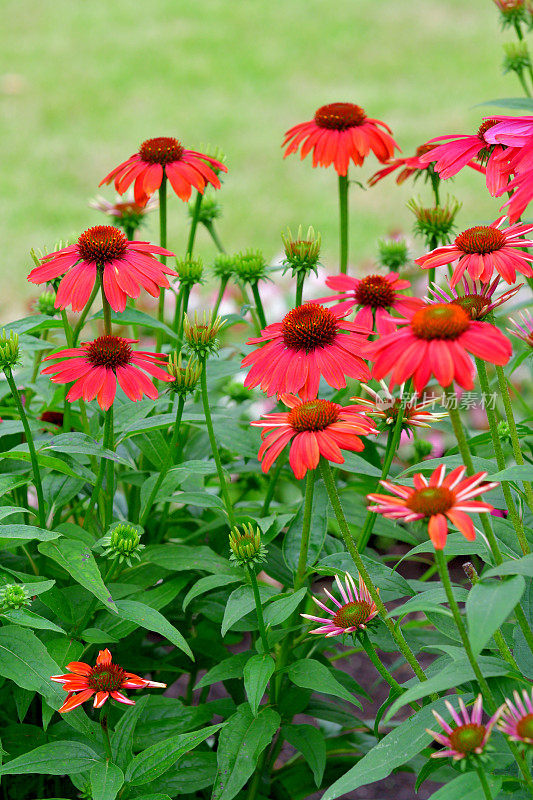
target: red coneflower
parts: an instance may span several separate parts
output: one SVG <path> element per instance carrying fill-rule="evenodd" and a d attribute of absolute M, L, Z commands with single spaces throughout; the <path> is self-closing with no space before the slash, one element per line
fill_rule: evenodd
<path fill-rule="evenodd" d="M 284 157 L 298 150 L 301 143 L 301 159 L 305 158 L 309 151 L 313 150 L 313 167 L 321 166 L 328 167 L 333 163 L 337 174 L 346 176 L 351 159 L 356 166 L 361 166 L 371 150 L 382 164 L 393 157 L 395 148 L 400 149 L 392 137 L 390 128 L 380 120 L 369 118 L 360 106 L 350 103 L 333 103 L 320 107 L 316 112 L 313 120 L 296 125 L 287 131 L 282 146 L 289 144 L 285 152 Z M 381 131 L 379 126 L 386 130 Z"/>
<path fill-rule="evenodd" d="M 313 601 L 330 617 L 319 617 L 307 614 L 300 614 L 303 618 L 320 623 L 320 627 L 310 631 L 311 634 L 323 634 L 328 638 L 355 632 L 359 630 L 365 630 L 368 624 L 379 612 L 361 576 L 359 576 L 359 589 L 357 589 L 353 578 L 349 573 L 345 573 L 345 588 L 337 574 L 335 580 L 343 602 L 339 602 L 328 590 L 324 589 L 326 595 L 336 608 L 331 609 L 316 597 L 312 596 Z"/>
<path fill-rule="evenodd" d="M 308 469 L 316 469 L 321 456 L 335 463 L 344 463 L 344 458 L 340 450 L 361 451 L 365 447 L 359 436 L 377 432 L 372 421 L 351 407 L 344 407 L 336 403 L 322 399 L 304 400 L 292 394 L 282 394 L 280 399 L 291 411 L 264 415 L 262 420 L 252 422 L 251 424 L 263 428 L 261 435 L 263 440 L 257 459 L 262 460 L 262 471 L 266 473 L 287 444 L 292 440 L 289 456 L 290 465 L 297 479 L 303 478 Z"/>
<path fill-rule="evenodd" d="M 116 226 L 96 226 L 87 230 L 79 237 L 77 243 L 42 257 L 40 266 L 33 269 L 27 277 L 30 282 L 40 284 L 64 275 L 58 287 L 55 307 L 63 309 L 71 304 L 73 311 L 81 311 L 88 301 L 99 273 L 103 276 L 104 293 L 111 307 L 118 312 L 124 311 L 128 297 L 135 298 L 139 297 L 141 287 L 154 297 L 159 295 L 160 287 L 169 288 L 169 283 L 165 274 L 176 276 L 176 272 L 157 261 L 154 255 L 173 256 L 172 252 L 147 242 L 129 241 Z"/>
<path fill-rule="evenodd" d="M 457 712 L 448 700 L 444 701 L 454 723 L 454 727 L 450 726 L 434 709 L 432 712 L 436 720 L 441 726 L 444 733 L 437 733 L 429 729 L 425 729 L 438 743 L 444 745 L 446 749 L 432 754 L 431 758 L 439 758 L 452 757 L 455 762 L 474 754 L 478 755 L 482 753 L 494 726 L 503 711 L 504 706 L 500 707 L 490 719 L 486 725 L 482 724 L 483 711 L 481 694 L 479 694 L 472 707 L 470 714 L 463 701 L 459 696 L 458 700 L 461 714 Z"/>
<path fill-rule="evenodd" d="M 154 400 L 159 396 L 157 390 L 145 373 L 165 382 L 171 381 L 172 377 L 160 367 L 166 363 L 166 356 L 146 351 L 133 351 L 131 347 L 137 341 L 110 335 L 104 335 L 79 347 L 62 350 L 48 356 L 44 360 L 60 360 L 58 364 L 51 365 L 42 370 L 42 374 L 50 374 L 52 382 L 61 384 L 75 382 L 67 395 L 67 400 L 73 402 L 82 397 L 86 402 L 96 398 L 102 409 L 107 410 L 112 404 L 115 398 L 117 381 L 129 398 L 134 401 L 140 400 L 145 395 Z"/>
<path fill-rule="evenodd" d="M 391 315 L 390 311 L 395 310 L 401 315 L 406 311 L 414 311 L 422 305 L 422 301 L 418 298 L 400 294 L 399 290 L 410 287 L 410 281 L 399 278 L 398 272 L 390 272 L 386 275 L 373 274 L 360 279 L 343 275 L 331 276 L 326 279 L 326 285 L 330 288 L 336 290 L 338 294 L 320 298 L 316 302 L 328 302 L 338 300 L 344 301 L 334 307 L 336 312 L 346 314 L 355 306 L 360 308 L 353 321 L 364 328 L 374 329 L 381 334 L 391 333 L 396 329 L 397 319 Z"/>
<path fill-rule="evenodd" d="M 382 388 L 382 395 L 363 383 L 361 388 L 370 394 L 372 398 L 355 397 L 349 398 L 357 403 L 356 408 L 362 407 L 364 412 L 376 417 L 383 421 L 385 427 L 395 425 L 400 411 L 403 410 L 402 421 L 402 429 L 411 437 L 413 428 L 430 428 L 432 424 L 440 421 L 447 416 L 447 412 L 435 412 L 427 409 L 435 404 L 435 398 L 418 399 L 416 393 L 410 397 L 403 397 L 405 385 L 401 383 L 398 398 L 391 394 L 384 381 L 380 381 Z"/>
<path fill-rule="evenodd" d="M 462 290 L 461 294 L 455 288 L 450 286 L 450 294 L 442 288 L 434 285 L 429 290 L 428 302 L 445 302 L 458 305 L 464 309 L 472 319 L 483 319 L 492 311 L 509 300 L 519 291 L 523 284 L 512 287 L 495 298 L 495 293 L 500 281 L 499 275 L 490 283 L 484 283 L 480 281 L 470 281 L 463 275 L 462 284 Z"/>
<path fill-rule="evenodd" d="M 194 186 L 201 194 L 209 183 L 216 189 L 220 188 L 220 181 L 214 169 L 227 172 L 227 166 L 211 157 L 193 150 L 186 150 L 175 137 L 157 137 L 144 141 L 137 152 L 110 172 L 98 185 L 107 184 L 114 180 L 116 190 L 122 195 L 134 181 L 134 196 L 136 202 L 142 202 L 144 196 L 153 194 L 161 185 L 165 174 L 176 194 L 184 201 L 188 201 Z"/>
<path fill-rule="evenodd" d="M 399 186 L 406 180 L 413 176 L 415 181 L 423 175 L 428 178 L 433 169 L 432 162 L 422 161 L 421 156 L 434 149 L 437 145 L 429 144 L 425 144 L 418 147 L 414 156 L 403 158 L 397 158 L 391 161 L 383 168 L 377 171 L 368 181 L 369 186 L 373 186 L 393 172 L 399 169 L 402 169 L 396 177 L 396 182 Z M 467 164 L 477 171 L 485 172 L 484 168 L 472 161 Z"/>
<path fill-rule="evenodd" d="M 432 374 L 441 386 L 446 387 L 455 381 L 466 390 L 473 389 L 474 366 L 468 355 L 470 353 L 490 363 L 504 366 L 509 360 L 512 353 L 511 343 L 497 328 L 489 323 L 472 320 L 468 313 L 459 305 L 450 303 L 434 303 L 424 305 L 407 320 L 399 320 L 397 330 L 364 347 L 365 356 L 374 361 L 373 377 L 379 380 L 391 372 L 390 386 L 403 383 L 413 376 L 415 392 L 421 394 Z"/>
<path fill-rule="evenodd" d="M 445 547 L 448 530 L 448 520 L 470 541 L 475 540 L 475 529 L 469 513 L 492 512 L 493 506 L 487 503 L 470 499 L 499 486 L 498 482 L 482 483 L 489 473 L 481 472 L 465 479 L 466 467 L 462 466 L 455 468 L 445 478 L 446 466 L 441 464 L 433 473 L 428 480 L 420 472 L 413 476 L 414 488 L 396 485 L 386 480 L 381 480 L 380 484 L 396 496 L 372 493 L 367 496 L 368 500 L 377 504 L 369 506 L 369 510 L 375 513 L 379 513 L 388 518 L 408 522 L 424 519 L 428 519 L 428 532 L 435 549 L 441 550 Z"/>
<path fill-rule="evenodd" d="M 310 302 L 290 310 L 281 322 L 268 325 L 258 338 L 252 338 L 246 343 L 264 345 L 246 356 L 241 363 L 243 367 L 252 366 L 243 384 L 248 388 L 259 386 L 268 395 L 287 393 L 299 393 L 307 399 L 314 398 L 318 393 L 320 377 L 324 378 L 329 385 L 339 389 L 346 386 L 346 376 L 367 382 L 370 377 L 369 369 L 361 356 L 361 346 L 372 331 L 362 329 L 359 325 L 342 319 L 343 314 L 336 309 L 329 309 L 315 302 Z"/>
<path fill-rule="evenodd" d="M 91 666 L 83 662 L 70 662 L 66 668 L 71 674 L 51 676 L 51 680 L 63 684 L 64 690 L 68 692 L 67 699 L 59 710 L 60 714 L 73 710 L 94 695 L 93 707 L 100 708 L 111 697 L 119 702 L 129 705 L 134 705 L 135 701 L 131 700 L 118 690 L 123 689 L 166 688 L 166 684 L 144 679 L 135 674 L 126 671 L 118 665 L 113 663 L 110 651 L 107 649 L 99 651 L 95 666 Z"/>
<path fill-rule="evenodd" d="M 502 217 L 487 226 L 475 226 L 464 231 L 457 236 L 453 244 L 439 247 L 415 260 L 424 270 L 457 262 L 450 283 L 452 287 L 458 283 L 466 271 L 474 281 L 478 279 L 485 283 L 489 281 L 495 270 L 508 284 L 515 283 L 517 271 L 528 277 L 533 277 L 533 270 L 530 265 L 533 260 L 533 256 L 520 248 L 533 246 L 533 242 L 520 237 L 533 230 L 533 224 L 523 225 L 512 225 L 504 230 L 499 230 L 506 217 Z"/>

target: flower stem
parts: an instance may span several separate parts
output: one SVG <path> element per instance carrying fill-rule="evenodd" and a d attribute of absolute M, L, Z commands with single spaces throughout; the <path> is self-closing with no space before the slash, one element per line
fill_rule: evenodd
<path fill-rule="evenodd" d="M 70 403 L 66 398 L 69 391 L 73 383 L 66 383 L 64 389 L 63 412 L 63 432 L 70 432 L 70 418 L 71 412 Z M 62 322 L 66 341 L 69 348 L 73 346 L 72 332 L 65 309 L 61 311 Z"/>
<path fill-rule="evenodd" d="M 185 402 L 185 398 L 181 396 L 178 399 L 178 403 L 175 422 L 168 452 L 160 471 L 159 475 L 147 501 L 144 511 L 140 519 L 140 524 L 144 525 L 149 514 L 154 501 L 172 463 L 173 458 L 178 439 L 182 415 Z"/>
<path fill-rule="evenodd" d="M 405 659 L 419 680 L 423 681 L 427 679 L 414 654 L 406 641 L 400 628 L 397 628 L 389 617 L 386 607 L 380 597 L 379 592 L 372 580 L 366 568 L 356 547 L 347 523 L 337 491 L 329 463 L 326 459 L 322 458 L 320 464 L 323 479 L 340 529 L 347 548 L 379 612 L 380 616 Z M 433 695 L 431 699 L 437 699 L 437 695 Z"/>
<path fill-rule="evenodd" d="M 106 459 L 106 486 L 107 490 L 105 508 L 104 525 L 106 531 L 111 524 L 113 511 L 114 489 L 114 461 L 111 459 Z M 112 404 L 106 413 L 107 437 L 104 432 L 104 447 L 112 451 L 114 450 L 114 436 L 113 413 L 113 408 Z"/>
<path fill-rule="evenodd" d="M 224 276 L 221 280 L 218 294 L 213 311 L 213 318 L 216 318 L 221 303 L 223 298 L 226 287 L 228 282 L 228 278 Z"/>
<path fill-rule="evenodd" d="M 112 760 L 112 751 L 108 728 L 107 719 L 107 710 L 102 707 L 100 715 L 100 720 L 99 720 L 102 731 L 102 737 L 108 760 Z"/>
<path fill-rule="evenodd" d="M 399 446 L 401 435 L 404 416 L 404 406 L 402 401 L 399 408 L 397 418 L 393 429 L 389 431 L 385 456 L 381 475 L 376 487 L 377 492 L 379 489 L 380 481 L 386 479 L 388 475 L 395 455 Z M 377 514 L 369 511 L 366 516 L 359 538 L 357 547 L 359 551 L 363 551 L 371 537 Z"/>
<path fill-rule="evenodd" d="M 486 800 L 492 800 L 492 795 L 485 773 L 483 766 L 476 761 L 476 771 L 478 775 L 480 783 L 482 787 Z"/>
<path fill-rule="evenodd" d="M 269 654 L 269 648 L 262 608 L 257 579 L 253 565 L 247 564 L 247 570 L 250 580 L 253 592 L 259 629 L 262 644 L 264 653 Z"/>
<path fill-rule="evenodd" d="M 77 346 L 78 339 L 88 313 L 100 288 L 100 282 L 96 280 L 87 303 L 82 311 L 77 324 L 73 331 L 72 340 L 72 348 Z"/>
<path fill-rule="evenodd" d="M 267 516 L 269 512 L 271 503 L 273 498 L 278 478 L 285 464 L 286 459 L 283 454 L 280 454 L 274 469 L 271 473 L 263 505 L 261 511 L 261 517 Z"/>
<path fill-rule="evenodd" d="M 501 480 L 501 484 L 509 514 L 520 544 L 523 553 L 528 554 L 530 550 L 522 523 L 521 522 L 511 492 L 509 482 Z M 506 464 L 498 432 L 498 424 L 494 410 L 491 408 L 490 403 L 486 405 L 486 413 L 489 425 L 492 442 L 499 471 L 505 469 Z M 490 392 L 490 388 L 485 363 L 480 359 L 476 357 L 476 363 L 481 390 L 487 398 Z"/>
<path fill-rule="evenodd" d="M 38 501 L 38 506 L 39 526 L 46 529 L 45 504 L 39 466 L 32 435 L 28 420 L 10 367 L 5 366 L 4 373 L 17 408 L 24 430 L 28 447 Z"/>
<path fill-rule="evenodd" d="M 524 458 L 522 454 L 511 402 L 507 380 L 503 368 L 497 365 L 496 370 L 500 391 L 502 398 L 509 427 L 510 435 L 514 457 L 518 465 L 524 465 Z M 533 512 L 533 490 L 531 482 L 527 481 L 523 481 L 524 489 L 529 507 Z"/>
<path fill-rule="evenodd" d="M 159 212 L 160 234 L 160 246 L 166 249 L 167 241 L 167 179 L 164 170 L 159 192 Z M 160 290 L 158 308 L 158 320 L 164 323 L 164 306 L 165 290 L 162 286 Z M 161 347 L 163 339 L 163 332 L 158 330 L 157 339 L 157 350 L 159 351 Z M 160 259 L 161 263 L 166 264 L 166 257 L 161 255 Z"/>
<path fill-rule="evenodd" d="M 299 557 L 294 584 L 294 591 L 299 590 L 305 583 L 310 536 L 311 520 L 316 469 L 308 469 L 306 477 L 306 481 L 302 535 L 300 545 Z"/>
<path fill-rule="evenodd" d="M 257 281 L 251 284 L 252 291 L 255 302 L 256 309 L 260 324 L 262 329 L 266 328 L 267 324 L 265 315 L 259 291 L 258 283 Z"/>
<path fill-rule="evenodd" d="M 90 523 L 92 520 L 92 512 L 101 489 L 106 468 L 106 459 L 101 458 L 97 478 L 92 492 L 84 519 Z M 112 407 L 106 411 L 104 425 L 103 446 L 106 450 L 109 445 L 110 435 L 112 438 Z"/>
<path fill-rule="evenodd" d="M 380 659 L 366 631 L 360 631 L 358 637 L 365 652 L 378 673 L 395 692 L 401 694 L 404 690 L 387 669 Z"/>
<path fill-rule="evenodd" d="M 211 414 L 209 406 L 209 400 L 207 386 L 207 363 L 206 359 L 202 359 L 201 363 L 202 369 L 200 381 L 201 381 L 201 388 L 202 400 L 206 422 L 206 426 L 219 479 L 221 491 L 225 505 L 230 527 L 232 528 L 236 526 L 236 520 L 225 477 L 214 432 Z"/>
<path fill-rule="evenodd" d="M 192 256 L 199 217 L 203 196 L 199 191 L 197 191 L 190 228 L 186 252 L 186 256 L 190 258 Z"/>
<path fill-rule="evenodd" d="M 222 243 L 217 233 L 213 222 L 206 222 L 204 224 L 210 235 L 215 245 L 221 254 L 226 252 L 226 251 L 222 244 Z"/>
<path fill-rule="evenodd" d="M 348 260 L 348 175 L 338 175 L 339 209 L 340 233 L 340 272 L 346 275 Z"/>
<path fill-rule="evenodd" d="M 303 290 L 305 278 L 305 272 L 302 270 L 298 272 L 297 277 L 295 304 L 296 307 L 300 306 L 302 303 Z"/>

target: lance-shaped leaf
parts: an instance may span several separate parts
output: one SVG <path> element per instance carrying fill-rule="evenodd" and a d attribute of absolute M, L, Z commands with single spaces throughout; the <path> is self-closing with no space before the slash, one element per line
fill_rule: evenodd
<path fill-rule="evenodd" d="M 117 608 L 111 596 L 109 590 L 105 585 L 91 550 L 87 545 L 77 540 L 62 537 L 59 541 L 46 542 L 38 546 L 39 551 L 56 562 L 72 576 L 74 580 L 90 592 L 96 597 L 109 609 L 116 612 Z"/>

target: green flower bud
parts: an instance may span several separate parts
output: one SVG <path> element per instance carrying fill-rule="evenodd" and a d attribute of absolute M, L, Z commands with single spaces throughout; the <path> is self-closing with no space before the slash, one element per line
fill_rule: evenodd
<path fill-rule="evenodd" d="M 229 278 L 236 274 L 238 259 L 239 261 L 239 255 L 230 255 L 223 253 L 217 255 L 212 264 L 212 270 L 216 277 L 222 280 L 229 280 Z"/>
<path fill-rule="evenodd" d="M 100 544 L 105 548 L 103 554 L 110 559 L 118 559 L 119 563 L 125 562 L 128 566 L 132 566 L 132 560 L 140 560 L 140 551 L 145 547 L 140 541 L 143 532 L 142 528 L 131 523 L 127 522 L 119 522 L 109 530 L 108 534 L 100 540 Z"/>
<path fill-rule="evenodd" d="M 196 311 L 193 323 L 186 314 L 184 318 L 184 334 L 189 350 L 195 354 L 200 361 L 205 360 L 208 356 L 218 353 L 219 347 L 219 343 L 218 334 L 224 325 L 224 321 L 219 317 L 213 318 L 211 312 L 208 316 L 204 310 L 202 321 L 199 321 Z"/>
<path fill-rule="evenodd" d="M 250 250 L 239 254 L 235 263 L 235 277 L 244 283 L 254 284 L 261 280 L 267 279 L 268 266 L 262 253 L 258 250 L 255 251 Z"/>
<path fill-rule="evenodd" d="M 500 420 L 497 425 L 497 434 L 499 439 L 509 443 L 513 440 L 511 440 L 511 436 L 510 427 L 507 421 Z"/>
<path fill-rule="evenodd" d="M 59 313 L 59 309 L 55 308 L 56 294 L 53 290 L 45 291 L 39 296 L 36 302 L 36 309 L 41 314 L 52 317 Z"/>
<path fill-rule="evenodd" d="M 392 272 L 398 270 L 404 266 L 408 262 L 409 258 L 407 243 L 403 240 L 396 240 L 391 238 L 378 240 L 377 244 L 378 248 L 378 262 Z"/>
<path fill-rule="evenodd" d="M 201 375 L 202 368 L 197 359 L 192 357 L 185 366 L 182 366 L 182 355 L 175 352 L 170 356 L 167 366 L 168 371 L 173 379 L 168 385 L 167 391 L 178 395 L 184 397 L 194 391 Z"/>
<path fill-rule="evenodd" d="M 287 229 L 287 234 L 282 234 L 282 240 L 284 245 L 285 255 L 285 259 L 283 262 L 284 272 L 291 268 L 293 277 L 302 272 L 306 274 L 313 270 L 317 274 L 321 244 L 321 237 L 319 233 L 315 234 L 313 227 L 309 227 L 304 239 L 301 224 L 298 229 L 297 237 L 294 238 L 290 229 Z"/>
<path fill-rule="evenodd" d="M 251 524 L 243 524 L 239 530 L 239 527 L 234 527 L 229 536 L 229 543 L 231 552 L 230 557 L 231 561 L 242 567 L 260 563 L 266 560 L 267 551 L 261 540 L 260 530 L 256 526 L 255 531 Z"/>
<path fill-rule="evenodd" d="M 454 228 L 455 218 L 462 205 L 454 198 L 448 198 L 445 205 L 429 208 L 422 207 L 413 199 L 407 203 L 408 208 L 412 211 L 415 216 L 414 230 L 416 235 L 423 237 L 427 246 L 431 246 L 431 242 L 437 242 L 437 244 L 447 244 L 450 240 L 450 235 Z"/>
<path fill-rule="evenodd" d="M 415 454 L 415 463 L 430 455 L 433 448 L 431 442 L 423 439 L 414 439 L 413 443 Z"/>
<path fill-rule="evenodd" d="M 23 584 L 6 584 L 0 588 L 0 609 L 4 612 L 8 610 L 17 609 L 29 606 L 31 603 L 31 595 Z"/>
<path fill-rule="evenodd" d="M 200 152 L 214 159 L 220 163 L 226 164 L 227 157 L 223 150 L 217 145 L 213 146 L 209 144 L 205 144 L 201 143 L 199 149 Z M 220 175 L 220 170 L 210 163 L 209 166 L 215 173 L 215 174 Z"/>
<path fill-rule="evenodd" d="M 180 286 L 185 286 L 190 289 L 196 284 L 201 284 L 205 282 L 205 279 L 203 275 L 203 263 L 201 259 L 195 259 L 188 257 L 184 259 L 176 259 L 176 270 L 178 274 Z"/>
<path fill-rule="evenodd" d="M 216 219 L 220 217 L 222 213 L 222 208 L 216 196 L 204 194 L 198 216 L 198 222 L 199 222 L 209 227 L 214 221 Z M 188 203 L 188 213 L 191 218 L 194 218 L 196 211 L 196 201 Z"/>
<path fill-rule="evenodd" d="M 18 334 L 10 331 L 8 336 L 5 329 L 2 329 L 0 336 L 0 369 L 10 369 L 18 364 L 20 359 L 19 340 Z"/>
<path fill-rule="evenodd" d="M 500 11 L 500 20 L 502 28 L 519 26 L 522 23 L 526 23 L 530 22 L 530 18 L 533 10 L 533 5 L 530 0 L 493 0 Z"/>
<path fill-rule="evenodd" d="M 504 73 L 513 72 L 521 75 L 524 69 L 529 69 L 531 61 L 526 41 L 519 41 L 510 43 L 504 44 L 504 58 L 502 66 Z"/>

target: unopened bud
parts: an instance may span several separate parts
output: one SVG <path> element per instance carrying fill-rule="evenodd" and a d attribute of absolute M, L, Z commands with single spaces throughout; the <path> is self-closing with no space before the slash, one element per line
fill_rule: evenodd
<path fill-rule="evenodd" d="M 222 213 L 222 209 L 216 196 L 212 195 L 204 195 L 201 203 L 199 212 L 196 211 L 196 202 L 190 202 L 188 205 L 188 212 L 190 217 L 194 218 L 197 213 L 198 222 L 210 227 L 214 220 L 220 217 Z"/>
<path fill-rule="evenodd" d="M 20 359 L 19 340 L 18 334 L 10 331 L 8 336 L 5 329 L 2 329 L 0 336 L 0 369 L 10 369 L 18 364 Z"/>
<path fill-rule="evenodd" d="M 392 271 L 396 271 L 402 267 L 408 262 L 409 258 L 407 243 L 402 239 L 398 240 L 392 238 L 386 239 L 378 240 L 378 260 L 381 265 Z"/>
<path fill-rule="evenodd" d="M 504 50 L 503 73 L 511 72 L 511 71 L 521 75 L 525 69 L 529 69 L 531 63 L 527 43 L 523 41 L 508 43 L 503 45 Z"/>
<path fill-rule="evenodd" d="M 0 609 L 3 611 L 18 609 L 29 606 L 31 603 L 31 595 L 23 584 L 6 584 L 0 588 Z"/>
<path fill-rule="evenodd" d="M 105 548 L 103 554 L 111 559 L 117 559 L 119 563 L 126 562 L 130 567 L 132 560 L 140 560 L 140 552 L 144 547 L 140 540 L 143 531 L 140 527 L 128 522 L 120 522 L 109 530 L 108 534 L 99 543 Z"/>
<path fill-rule="evenodd" d="M 246 284 L 255 284 L 260 280 L 265 280 L 268 276 L 268 265 L 264 258 L 263 254 L 258 250 L 249 250 L 238 254 L 235 265 L 235 277 L 239 280 Z"/>
<path fill-rule="evenodd" d="M 234 527 L 229 536 L 229 543 L 231 552 L 230 556 L 230 560 L 242 567 L 263 562 L 266 558 L 266 549 L 261 541 L 261 536 L 259 528 L 255 527 L 255 531 L 251 524 L 244 524 L 240 527 Z"/>
<path fill-rule="evenodd" d="M 297 236 L 294 238 L 289 227 L 286 234 L 282 234 L 282 239 L 284 246 L 285 254 L 285 258 L 283 262 L 284 272 L 291 268 L 293 277 L 300 273 L 306 274 L 313 270 L 317 274 L 321 244 L 321 237 L 319 233 L 315 233 L 313 227 L 309 227 L 304 237 L 302 227 L 301 224 L 298 229 Z"/>
<path fill-rule="evenodd" d="M 36 310 L 41 314 L 52 317 L 59 313 L 58 309 L 55 307 L 56 297 L 56 292 L 49 290 L 43 292 L 36 301 Z"/>
<path fill-rule="evenodd" d="M 453 231 L 456 216 L 462 205 L 454 198 L 448 198 L 445 205 L 428 208 L 422 207 L 413 199 L 407 203 L 408 208 L 412 211 L 415 216 L 414 230 L 416 234 L 424 238 L 427 245 L 434 241 L 441 244 L 447 244 L 450 240 L 450 235 Z"/>
<path fill-rule="evenodd" d="M 229 278 L 236 274 L 237 265 L 239 258 L 239 254 L 231 255 L 224 253 L 220 253 L 214 260 L 212 264 L 212 270 L 216 277 L 217 277 L 221 280 L 229 280 Z"/>
<path fill-rule="evenodd" d="M 213 319 L 212 314 L 207 315 L 204 310 L 202 321 L 199 321 L 196 311 L 193 323 L 186 314 L 184 318 L 184 334 L 189 348 L 197 357 L 201 361 L 205 360 L 209 355 L 216 354 L 219 348 L 219 342 L 218 335 L 225 322 L 219 317 Z"/>
<path fill-rule="evenodd" d="M 188 257 L 184 259 L 176 259 L 176 270 L 178 275 L 180 286 L 184 286 L 190 288 L 197 284 L 201 284 L 205 282 L 203 275 L 203 263 L 201 259 L 195 259 Z"/>
<path fill-rule="evenodd" d="M 166 367 L 173 380 L 168 384 L 167 391 L 184 397 L 194 391 L 201 375 L 202 368 L 197 359 L 192 357 L 184 367 L 182 364 L 182 355 L 175 352 L 170 357 Z"/>
<path fill-rule="evenodd" d="M 473 586 L 479 581 L 479 577 L 477 572 L 472 562 L 465 562 L 462 566 L 463 570 L 465 574 L 468 578 Z"/>

